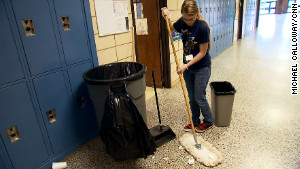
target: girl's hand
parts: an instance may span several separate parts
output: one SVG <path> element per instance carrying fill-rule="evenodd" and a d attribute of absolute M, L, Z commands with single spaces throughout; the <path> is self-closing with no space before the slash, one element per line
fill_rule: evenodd
<path fill-rule="evenodd" d="M 186 69 L 187 71 L 188 67 L 185 65 L 183 66 L 179 69 L 177 71 L 178 74 L 183 74 Z"/>
<path fill-rule="evenodd" d="M 167 7 L 163 7 L 162 9 L 161 7 L 162 15 L 165 19 L 165 16 L 168 16 L 169 19 L 170 17 L 169 11 Z"/>

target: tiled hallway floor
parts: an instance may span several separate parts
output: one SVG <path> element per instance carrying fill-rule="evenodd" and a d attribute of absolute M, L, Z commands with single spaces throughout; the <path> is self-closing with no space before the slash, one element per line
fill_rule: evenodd
<path fill-rule="evenodd" d="M 228 81 L 232 83 L 237 90 L 234 101 L 231 124 L 229 127 L 218 127 L 214 126 L 201 136 L 222 152 L 223 158 L 223 163 L 213 168 L 220 169 L 256 169 L 260 168 L 271 169 L 300 169 L 300 97 L 290 95 L 291 73 L 291 66 L 294 62 L 291 61 L 290 47 L 291 25 L 289 15 L 268 15 L 260 18 L 260 26 L 258 30 L 251 35 L 239 41 L 216 57 L 212 59 L 212 75 L 210 81 Z M 197 162 L 193 165 L 189 165 L 186 158 L 189 154 L 184 150 L 180 150 L 178 140 L 174 140 L 159 148 L 153 156 L 150 156 L 146 159 L 140 159 L 133 161 L 118 163 L 114 162 L 104 151 L 104 146 L 98 137 L 90 143 L 64 160 L 68 162 L 68 168 L 87 168 L 175 168 L 207 168 Z M 162 120 L 163 124 L 169 125 L 177 135 L 178 138 L 184 134 L 182 130 L 183 126 L 187 123 L 188 118 L 180 83 L 171 89 L 162 89 L 158 94 L 162 116 Z M 150 128 L 157 125 L 157 114 L 155 102 L 155 98 L 153 97 L 147 100 L 147 109 L 148 127 Z M 210 96 L 211 92 L 210 87 L 207 87 L 207 94 L 210 102 Z"/>

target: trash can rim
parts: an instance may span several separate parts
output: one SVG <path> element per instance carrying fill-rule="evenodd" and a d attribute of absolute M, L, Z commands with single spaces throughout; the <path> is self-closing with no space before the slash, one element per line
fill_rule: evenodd
<path fill-rule="evenodd" d="M 147 69 L 147 68 L 144 64 L 135 62 L 119 62 L 115 63 L 111 63 L 97 66 L 87 71 L 83 74 L 83 77 L 88 84 L 95 85 L 103 85 L 114 84 L 118 84 L 121 82 L 125 83 L 131 81 L 142 78 L 144 75 Z M 142 69 L 138 72 L 125 77 L 113 79 L 109 79 L 105 80 L 106 79 L 98 80 L 89 78 L 85 75 L 92 71 L 101 67 L 112 65 L 121 64 L 127 64 L 125 63 L 134 64 L 138 64 L 142 66 Z"/>
<path fill-rule="evenodd" d="M 215 95 L 234 95 L 236 93 L 236 89 L 234 87 L 230 82 L 226 81 L 213 81 L 215 82 L 211 82 L 210 85 L 211 88 Z M 232 90 L 230 91 L 223 92 L 217 91 L 219 92 L 215 91 L 213 84 L 217 84 L 215 83 L 221 84 L 219 83 L 224 83 L 230 86 Z"/>

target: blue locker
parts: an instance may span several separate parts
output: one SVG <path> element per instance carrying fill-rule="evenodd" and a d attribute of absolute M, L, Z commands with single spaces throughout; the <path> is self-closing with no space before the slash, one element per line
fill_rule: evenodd
<path fill-rule="evenodd" d="M 204 12 L 204 17 L 206 21 L 210 24 L 209 11 L 209 0 L 205 0 L 204 3 L 204 10 L 203 14 Z"/>
<path fill-rule="evenodd" d="M 225 0 L 225 22 L 227 23 L 229 19 L 229 0 Z"/>
<path fill-rule="evenodd" d="M 0 156 L 0 169 L 5 169 L 4 162 L 2 160 Z"/>
<path fill-rule="evenodd" d="M 210 26 L 211 38 L 211 45 L 210 52 L 211 58 L 215 57 L 215 30 L 214 32 L 215 27 L 214 29 L 215 26 Z"/>
<path fill-rule="evenodd" d="M 222 40 L 221 50 L 222 52 L 225 48 L 225 44 L 226 46 L 225 42 L 226 44 L 225 37 L 226 23 L 222 22 L 224 23 L 221 23 L 221 27 L 222 25 L 221 30 L 221 42 Z"/>
<path fill-rule="evenodd" d="M 218 43 L 217 38 L 218 34 L 217 29 L 217 25 L 215 25 L 214 28 L 214 52 L 216 57 L 218 55 L 217 51 L 217 47 Z"/>
<path fill-rule="evenodd" d="M 221 6 L 220 8 L 221 1 L 219 0 L 216 1 L 217 9 L 217 24 L 220 24 L 221 20 L 220 15 L 221 17 Z"/>
<path fill-rule="evenodd" d="M 220 23 L 223 23 L 225 18 L 224 13 L 224 8 L 225 10 L 224 5 L 224 0 L 220 0 Z"/>
<path fill-rule="evenodd" d="M 49 158 L 49 157 L 37 120 L 28 89 L 27 84 L 24 82 L 6 88 L 0 89 L 0 106 L 1 108 L 0 119 L 6 119 L 1 121 L 0 126 L 0 133 L 2 137 L 4 145 L 6 149 L 11 161 L 16 169 L 28 169 L 35 168 L 41 163 Z M 11 140 L 16 140 L 12 143 Z M 11 138 L 10 140 L 9 135 Z"/>
<path fill-rule="evenodd" d="M 216 53 L 219 54 L 221 51 L 221 28 L 220 24 L 221 26 L 220 22 L 217 26 L 216 30 L 217 32 L 217 45 L 216 49 L 217 49 Z"/>
<path fill-rule="evenodd" d="M 52 146 L 55 155 L 56 154 L 62 151 L 73 143 L 75 143 L 78 139 L 79 134 L 78 129 L 76 118 L 76 112 L 73 112 L 71 107 L 72 107 L 67 90 L 64 77 L 63 72 L 59 71 L 33 80 L 34 85 L 39 103 L 40 109 L 43 116 L 44 120 Z M 54 118 L 48 118 L 54 116 Z"/>
<path fill-rule="evenodd" d="M 91 134 L 91 132 L 93 132 L 97 131 L 98 127 L 95 114 L 94 113 L 93 106 L 88 94 L 88 90 L 83 78 L 82 77 L 83 73 L 92 68 L 92 64 L 89 62 L 82 64 L 75 67 L 71 67 L 68 71 L 71 87 L 72 91 L 74 108 L 77 108 L 73 111 L 76 111 L 78 115 L 78 119 L 80 119 L 79 123 L 81 134 L 83 134 L 83 136 Z"/>
<path fill-rule="evenodd" d="M 56 44 L 56 38 L 53 29 L 53 25 L 51 20 L 51 16 L 49 10 L 48 2 L 45 0 L 36 1 L 34 0 L 11 0 L 14 12 L 23 44 L 30 70 L 31 74 L 34 75 L 41 73 L 61 67 L 60 59 L 59 57 L 58 48 Z M 22 21 L 26 20 L 33 20 L 33 27 L 35 31 L 35 35 L 26 35 L 24 30 Z"/>
<path fill-rule="evenodd" d="M 24 78 L 24 74 L 22 68 L 19 58 L 19 53 L 18 55 L 17 49 L 13 36 L 6 12 L 3 4 L 1 0 L 0 5 L 0 20 L 1 26 L 0 37 L 1 41 L 0 42 L 0 51 L 1 55 L 0 60 L 0 85 L 20 79 Z"/>
<path fill-rule="evenodd" d="M 209 17 L 210 21 L 209 21 L 211 26 L 214 25 L 214 0 L 210 0 L 209 2 L 208 0 L 209 6 Z"/>
<path fill-rule="evenodd" d="M 214 10 L 215 0 L 213 0 L 209 1 L 210 5 L 209 3 L 210 9 L 210 19 L 212 23 L 213 26 L 214 24 L 214 17 L 215 13 L 214 15 L 215 11 Z"/>
<path fill-rule="evenodd" d="M 204 17 L 204 10 L 205 12 L 204 8 L 205 0 L 199 0 L 197 1 L 199 10 L 201 16 Z"/>
<path fill-rule="evenodd" d="M 90 59 L 90 54 L 88 46 L 88 40 L 86 34 L 86 28 L 84 24 L 84 19 L 82 6 L 82 2 L 79 0 L 74 0 L 71 2 L 68 0 L 54 0 L 54 3 L 57 16 L 56 17 L 58 23 L 61 39 L 65 57 L 67 65 L 68 65 Z M 64 29 L 63 26 L 62 21 L 62 17 L 69 17 L 70 29 Z M 74 11 L 78 11 L 79 12 L 74 12 Z"/>
<path fill-rule="evenodd" d="M 213 10 L 213 24 L 216 25 L 217 23 L 217 17 L 216 19 L 217 15 L 217 1 L 219 0 L 212 0 Z"/>

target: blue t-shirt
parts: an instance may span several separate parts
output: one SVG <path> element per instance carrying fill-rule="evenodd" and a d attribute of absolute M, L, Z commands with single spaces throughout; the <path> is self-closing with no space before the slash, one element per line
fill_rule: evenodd
<path fill-rule="evenodd" d="M 191 27 L 186 24 L 181 17 L 180 19 L 173 24 L 174 27 L 177 32 L 181 33 L 182 37 L 183 47 L 183 60 L 184 64 L 187 64 L 186 57 L 184 57 L 190 54 L 192 54 L 194 58 L 200 51 L 200 44 L 206 43 L 210 42 L 210 31 L 209 27 L 206 22 L 198 20 L 197 19 L 192 27 Z M 211 66 L 211 61 L 210 56 L 208 51 L 207 51 L 205 56 L 200 60 L 191 66 L 189 67 L 193 70 Z"/>

